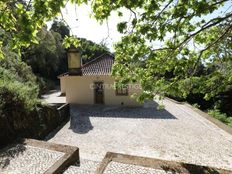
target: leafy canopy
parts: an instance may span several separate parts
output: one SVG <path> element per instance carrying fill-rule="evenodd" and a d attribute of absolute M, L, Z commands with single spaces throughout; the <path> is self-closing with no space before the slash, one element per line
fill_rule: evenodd
<path fill-rule="evenodd" d="M 11 48 L 19 51 L 20 48 L 29 46 L 32 43 L 38 43 L 36 35 L 39 29 L 44 26 L 45 22 L 50 20 L 60 13 L 60 8 L 65 6 L 65 1 L 47 0 L 35 0 L 31 1 L 11 0 L 2 0 L 0 3 L 0 27 L 11 34 L 11 38 L 10 43 Z M 0 41 L 0 48 L 4 47 L 3 46 Z M 3 54 L 2 50 L 0 54 Z"/>
<path fill-rule="evenodd" d="M 60 72 L 61 68 L 62 69 L 66 70 L 66 63 L 65 65 L 64 61 L 66 58 L 66 53 L 63 47 L 62 46 L 62 39 L 60 34 L 56 32 L 52 31 L 46 31 L 48 30 L 44 27 L 37 33 L 38 43 L 39 44 L 32 44 L 29 48 L 25 49 L 22 57 L 25 62 L 32 67 L 33 72 L 38 76 L 43 77 L 49 79 L 54 79 L 58 78 L 56 76 L 65 72 Z"/>
<path fill-rule="evenodd" d="M 231 89 L 232 83 L 232 41 L 232 20 L 231 1 L 227 0 L 186 0 L 162 0 L 158 1 L 152 0 L 129 0 L 125 1 L 117 0 L 113 1 L 109 0 L 100 0 L 91 2 L 96 19 L 100 20 L 107 19 L 112 11 L 118 11 L 119 16 L 123 16 L 122 8 L 129 10 L 134 17 L 128 21 L 121 21 L 118 25 L 118 31 L 125 35 L 121 41 L 115 45 L 116 53 L 116 63 L 114 67 L 114 75 L 125 82 L 131 81 L 141 83 L 145 93 L 139 99 L 151 98 L 156 94 L 168 94 L 174 96 L 178 96 L 187 97 L 189 93 L 202 93 L 208 99 L 226 90 Z M 221 12 L 219 14 L 219 7 Z"/>
<path fill-rule="evenodd" d="M 116 63 L 114 67 L 114 75 L 119 79 L 125 82 L 131 81 L 141 83 L 145 93 L 139 97 L 142 100 L 149 97 L 153 97 L 157 93 L 162 94 L 166 93 L 179 96 L 187 96 L 189 92 L 198 93 L 204 93 L 206 100 L 231 87 L 232 79 L 231 41 L 232 35 L 232 22 L 231 1 L 227 0 L 161 0 L 157 1 L 153 0 L 96 0 L 92 1 L 82 0 L 71 0 L 72 3 L 91 3 L 93 14 L 97 20 L 102 21 L 108 18 L 112 11 L 117 11 L 119 16 L 123 16 L 122 8 L 129 10 L 133 16 L 133 19 L 126 21 L 121 21 L 118 25 L 118 30 L 125 35 L 121 41 L 115 45 L 116 55 Z M 33 0 L 31 4 L 25 6 L 21 3 L 17 3 L 13 9 L 9 2 L 13 1 L 4 0 L 0 2 L 0 27 L 6 31 L 11 33 L 12 37 L 10 46 L 15 49 L 37 42 L 36 35 L 38 29 L 42 27 L 46 21 L 50 20 L 60 12 L 60 8 L 64 7 L 66 1 L 46 0 Z M 72 44 L 79 44 L 74 37 L 69 38 L 65 38 L 65 46 Z M 218 13 L 218 8 L 222 8 L 222 13 Z M 2 40 L 0 40 L 0 49 L 2 48 Z M 226 8 L 223 4 L 227 4 Z M 1 49 L 0 56 L 2 57 Z"/>
<path fill-rule="evenodd" d="M 26 110 L 31 110 L 39 103 L 38 96 L 39 89 L 36 80 L 36 76 L 32 73 L 31 69 L 32 68 L 28 66 L 23 62 L 18 60 L 18 55 L 13 52 L 12 52 L 7 48 L 3 48 L 5 59 L 1 59 L 0 62 L 1 66 L 0 67 L 0 99 L 0 115 L 4 114 L 3 108 L 2 108 L 5 104 L 6 108 L 10 106 L 19 104 L 21 101 Z M 11 101 L 11 94 L 14 96 L 13 99 L 15 103 L 10 103 Z"/>

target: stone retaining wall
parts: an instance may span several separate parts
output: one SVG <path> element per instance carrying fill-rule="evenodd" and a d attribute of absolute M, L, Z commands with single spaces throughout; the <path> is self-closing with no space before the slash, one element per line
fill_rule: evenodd
<path fill-rule="evenodd" d="M 55 105 L 42 105 L 35 107 L 37 108 L 32 111 L 28 112 L 17 112 L 18 109 L 16 107 L 15 111 L 10 111 L 4 114 L 5 115 L 0 115 L 0 148 L 3 147 L 19 138 L 29 138 L 42 139 L 64 122 L 68 120 L 70 116 L 69 109 L 69 105 L 67 104 L 57 104 Z"/>

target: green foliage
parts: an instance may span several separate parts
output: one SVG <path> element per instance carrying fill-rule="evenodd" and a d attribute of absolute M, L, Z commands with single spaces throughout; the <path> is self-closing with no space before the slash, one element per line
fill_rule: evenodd
<path fill-rule="evenodd" d="M 157 108 L 159 110 L 164 110 L 165 108 L 165 106 L 161 104 L 162 105 L 158 105 Z"/>
<path fill-rule="evenodd" d="M 216 109 L 212 109 L 214 110 L 210 110 L 209 109 L 208 114 L 217 119 L 228 125 L 232 127 L 232 117 L 229 117 L 225 114 L 220 112 L 220 110 Z"/>
<path fill-rule="evenodd" d="M 200 108 L 199 104 L 195 103 L 194 102 L 193 107 L 198 108 Z"/>
<path fill-rule="evenodd" d="M 22 103 L 23 107 L 22 109 L 29 110 L 33 109 L 34 106 L 39 103 L 38 98 L 38 87 L 36 82 L 36 78 L 32 72 L 30 67 L 28 67 L 25 63 L 20 61 L 16 59 L 16 54 L 5 49 L 5 53 L 6 57 L 4 59 L 0 60 L 1 67 L 0 68 L 0 85 L 1 105 L 0 110 L 1 110 L 3 114 L 4 112 L 2 107 L 7 103 Z M 8 99 L 13 101 L 8 102 Z M 7 97 L 7 94 L 9 94 L 9 97 Z M 8 98 L 11 96 L 13 98 Z"/>
<path fill-rule="evenodd" d="M 64 41 L 61 36 L 58 32 L 54 32 L 53 30 L 49 31 L 44 27 L 43 29 L 39 31 L 37 35 L 39 44 L 34 44 L 24 50 L 23 59 L 26 63 L 32 67 L 33 72 L 37 75 L 41 90 L 46 89 L 46 85 L 55 86 L 51 84 L 51 80 L 57 80 L 57 75 L 67 72 L 67 63 L 66 50 L 62 47 L 62 43 L 66 43 L 68 48 L 73 44 L 73 40 L 75 40 L 79 46 L 82 52 L 83 64 L 109 51 L 107 48 L 101 45 L 99 45 L 91 41 L 81 38 L 71 37 L 65 36 Z"/>
<path fill-rule="evenodd" d="M 115 45 L 116 55 L 116 62 L 114 67 L 113 74 L 117 77 L 125 80 L 136 81 L 141 84 L 145 93 L 140 98 L 151 97 L 156 94 L 164 95 L 167 94 L 186 98 L 191 93 L 197 93 L 204 94 L 204 98 L 208 100 L 224 91 L 232 84 L 231 79 L 231 57 L 231 48 L 232 29 L 230 24 L 232 19 L 232 13 L 229 9 L 221 16 L 215 14 L 212 18 L 206 16 L 224 5 L 224 1 L 196 1 L 192 0 L 186 1 L 143 1 L 139 0 L 133 1 L 122 1 L 118 0 L 114 1 L 108 0 L 100 1 L 92 1 L 92 7 L 96 18 L 100 20 L 107 19 L 112 11 L 116 11 L 123 7 L 130 10 L 135 19 L 128 21 L 120 21 L 117 27 L 119 32 L 124 33 L 124 37 Z"/>
<path fill-rule="evenodd" d="M 53 32 L 57 32 L 62 36 L 60 37 L 65 38 L 65 36 L 70 36 L 70 30 L 68 26 L 62 21 L 58 21 L 56 18 L 53 22 L 53 23 L 50 30 L 55 31 Z"/>
<path fill-rule="evenodd" d="M 0 60 L 1 67 L 0 68 L 0 130 L 0 147 L 15 140 L 15 139 L 19 137 L 28 138 L 41 138 L 50 131 L 58 124 L 58 120 L 57 113 L 54 109 L 44 106 L 42 106 L 38 96 L 39 89 L 36 81 L 37 81 L 35 76 L 32 72 L 30 67 L 26 63 L 22 62 L 16 53 L 9 51 L 9 49 L 4 46 L 4 58 Z"/>
<path fill-rule="evenodd" d="M 124 32 L 127 27 L 127 22 L 122 22 L 117 25 L 117 29 L 120 33 L 124 33 Z"/>
<path fill-rule="evenodd" d="M 97 44 L 91 41 L 87 40 L 83 38 L 79 38 L 80 42 L 80 46 L 82 53 L 81 52 L 82 56 L 83 63 L 85 63 L 105 53 L 109 53 L 109 49 L 103 45 Z"/>
<path fill-rule="evenodd" d="M 4 58 L 3 49 L 2 51 L 3 47 L 3 43 L 4 42 L 0 41 L 0 60 Z"/>
<path fill-rule="evenodd" d="M 31 45 L 31 46 L 24 50 L 23 59 L 27 64 L 31 66 L 34 73 L 38 76 L 43 77 L 49 79 L 56 79 L 56 76 L 66 71 L 66 64 L 64 63 L 66 60 L 66 53 L 63 47 L 62 46 L 62 39 L 59 33 L 53 31 L 49 31 L 48 32 L 46 28 L 43 28 L 43 29 L 39 31 L 37 35 L 38 39 L 38 44 Z"/>
<path fill-rule="evenodd" d="M 116 62 L 114 68 L 114 75 L 126 81 L 136 81 L 141 84 L 146 94 L 142 95 L 149 97 L 158 93 L 161 95 L 169 94 L 182 97 L 186 97 L 191 93 L 199 93 L 204 94 L 204 98 L 208 100 L 213 97 L 226 90 L 232 84 L 231 59 L 231 40 L 232 30 L 231 25 L 232 15 L 231 8 L 223 8 L 224 12 L 220 15 L 215 13 L 220 7 L 223 7 L 225 1 L 207 1 L 203 0 L 197 1 L 193 0 L 185 1 L 161 0 L 163 1 L 143 0 L 130 0 L 126 1 L 116 0 L 97 0 L 91 2 L 93 14 L 97 20 L 101 22 L 109 17 L 112 11 L 118 11 L 124 8 L 131 12 L 133 18 L 129 21 L 120 21 L 117 29 L 125 35 L 122 39 L 115 47 L 116 53 Z M 47 0 L 34 0 L 31 4 L 23 3 L 19 1 L 13 5 L 7 1 L 0 1 L 0 27 L 11 34 L 10 43 L 11 48 L 16 49 L 29 46 L 29 44 L 37 42 L 37 32 L 43 26 L 45 22 L 52 19 L 60 12 L 60 8 L 64 6 L 65 1 Z M 80 46 L 80 41 L 74 37 L 65 37 L 63 45 L 67 48 L 73 45 L 77 47 Z M 73 0 L 70 2 L 79 4 L 90 2 L 86 0 Z M 197 71 L 202 67 L 203 71 L 202 74 Z M 124 15 L 119 11 L 119 16 Z M 213 15 L 206 17 L 208 15 L 213 13 Z"/>
<path fill-rule="evenodd" d="M 6 73 L 8 73 L 8 77 L 0 80 L 0 97 L 1 99 L 0 104 L 0 108 L 1 114 L 2 114 L 6 113 L 8 109 L 13 108 L 11 104 L 15 105 L 20 104 L 22 108 L 21 109 L 26 111 L 30 111 L 34 109 L 35 105 L 39 103 L 37 90 L 35 86 L 34 88 L 30 85 L 26 85 L 23 83 L 16 81 L 11 81 L 15 78 L 13 75 L 9 75 L 10 72 L 5 70 L 0 69 L 0 75 L 6 75 Z M 13 79 L 9 79 L 12 78 L 13 78 Z"/>
<path fill-rule="evenodd" d="M 63 42 L 64 49 L 65 48 L 71 48 L 69 47 L 73 46 L 77 48 L 80 47 L 80 41 L 77 37 L 73 36 L 67 37 L 69 36 L 65 36 Z"/>
<path fill-rule="evenodd" d="M 7 32 L 11 33 L 11 37 L 10 42 L 11 48 L 19 51 L 21 47 L 28 47 L 32 43 L 37 43 L 37 39 L 36 35 L 38 30 L 44 25 L 46 21 L 50 20 L 60 12 L 60 8 L 64 6 L 64 1 L 47 0 L 41 1 L 42 0 L 27 1 L 29 2 L 23 1 L 12 0 L 8 1 L 0 1 L 0 21 L 1 25 L 0 28 L 4 29 Z"/>
<path fill-rule="evenodd" d="M 38 87 L 36 83 L 36 78 L 32 72 L 30 67 L 25 64 L 25 63 L 20 61 L 16 53 L 10 51 L 6 48 L 4 48 L 4 58 L 0 60 L 1 67 L 0 68 L 0 130 L 1 128 L 0 136 L 1 146 L 12 141 L 15 137 L 15 135 L 19 135 L 22 133 L 29 134 L 28 126 L 34 130 L 35 126 L 30 123 L 36 122 L 34 116 L 34 111 L 36 107 L 40 102 L 38 98 Z"/>

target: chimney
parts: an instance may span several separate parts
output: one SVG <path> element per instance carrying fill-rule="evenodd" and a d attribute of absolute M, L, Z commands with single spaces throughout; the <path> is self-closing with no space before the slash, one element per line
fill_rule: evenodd
<path fill-rule="evenodd" d="M 70 48 L 67 50 L 68 64 L 68 71 L 70 75 L 77 75 L 81 76 L 82 74 L 82 69 L 81 71 L 82 64 L 81 53 L 80 49 L 74 48 Z"/>

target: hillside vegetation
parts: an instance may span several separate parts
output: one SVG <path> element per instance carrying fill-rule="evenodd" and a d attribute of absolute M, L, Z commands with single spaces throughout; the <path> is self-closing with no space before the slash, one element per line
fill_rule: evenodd
<path fill-rule="evenodd" d="M 54 88 L 57 82 L 57 75 L 67 72 L 67 62 L 66 51 L 62 45 L 63 40 L 62 35 L 62 31 L 58 30 L 58 32 L 51 29 L 50 31 L 44 26 L 37 34 L 38 40 L 38 44 L 32 44 L 28 47 L 24 47 L 20 50 L 21 54 L 10 49 L 10 44 L 9 40 L 11 36 L 8 32 L 0 29 L 0 38 L 4 40 L 3 45 L 3 51 L 4 57 L 0 59 L 0 130 L 1 128 L 0 137 L 1 147 L 21 137 L 42 138 L 60 124 L 59 120 L 57 117 L 57 111 L 52 107 L 42 104 L 40 98 L 41 94 L 49 90 Z M 85 39 L 81 39 L 83 50 L 83 57 L 85 62 L 108 51 L 106 47 L 94 43 Z"/>

